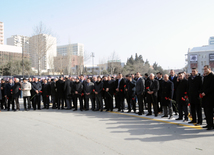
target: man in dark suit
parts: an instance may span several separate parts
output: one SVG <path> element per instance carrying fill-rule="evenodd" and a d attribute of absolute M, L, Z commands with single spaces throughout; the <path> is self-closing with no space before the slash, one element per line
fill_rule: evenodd
<path fill-rule="evenodd" d="M 136 110 L 136 106 L 135 91 L 135 87 L 136 81 L 132 79 L 132 77 L 130 74 L 127 79 L 129 82 L 126 83 L 126 87 L 125 90 L 127 93 L 127 97 L 128 101 L 127 99 L 128 109 L 128 113 L 132 111 L 130 110 L 133 110 L 135 114 Z"/>
<path fill-rule="evenodd" d="M 5 98 L 8 98 L 8 111 L 10 111 L 10 104 L 12 104 L 12 110 L 16 111 L 15 110 L 14 106 L 13 93 L 13 84 L 14 86 L 12 79 L 9 79 L 9 83 L 7 85 L 6 83 L 5 90 Z"/>
<path fill-rule="evenodd" d="M 168 117 L 170 119 L 171 119 L 173 110 L 172 107 L 172 103 L 171 99 L 173 98 L 174 86 L 174 85 L 169 79 L 169 77 L 166 73 L 164 76 L 164 80 L 161 84 L 161 90 L 162 88 L 161 96 L 162 106 L 164 111 L 164 115 L 161 117 Z M 167 115 L 169 114 L 169 116 Z M 169 110 L 169 113 L 168 112 Z"/>
<path fill-rule="evenodd" d="M 13 98 L 16 104 L 16 110 L 19 111 L 20 109 L 19 99 L 21 92 L 21 84 L 19 83 L 19 79 L 17 78 L 16 77 L 15 82 L 13 88 Z"/>
<path fill-rule="evenodd" d="M 61 105 L 61 109 L 64 109 L 64 89 L 63 84 L 64 86 L 63 82 L 64 84 L 63 79 L 63 77 L 60 76 L 58 81 L 56 82 L 57 92 L 58 98 L 57 107 L 59 111 Z"/>
<path fill-rule="evenodd" d="M 213 113 L 214 103 L 213 105 L 214 97 L 214 75 L 211 71 L 211 70 L 210 66 L 206 65 L 204 67 L 204 72 L 205 74 L 202 85 L 202 91 L 201 89 L 202 94 L 201 95 L 203 96 L 202 101 L 202 105 L 204 108 L 205 115 L 206 117 L 206 121 L 207 125 L 202 128 L 207 128 L 207 130 L 212 130 L 213 128 Z"/>
<path fill-rule="evenodd" d="M 192 73 L 188 79 L 188 91 L 189 103 L 191 104 L 190 108 L 191 106 L 192 121 L 188 123 L 196 123 L 200 125 L 202 124 L 202 110 L 199 98 L 199 95 L 201 91 L 202 85 L 202 77 L 198 73 L 196 68 L 192 68 Z M 197 118 L 198 118 L 196 122 L 196 112 L 197 114 Z"/>
<path fill-rule="evenodd" d="M 44 82 L 42 86 L 42 93 L 43 101 L 44 109 L 49 109 L 49 97 L 51 93 L 51 88 L 49 83 L 47 83 L 47 79 L 44 79 Z"/>
<path fill-rule="evenodd" d="M 123 113 L 124 111 L 124 86 L 126 83 L 126 82 L 121 73 L 119 73 L 118 76 L 118 78 L 116 82 L 116 94 L 117 92 L 119 96 L 118 100 L 119 104 L 118 107 L 119 105 L 118 110 L 119 111 L 121 111 L 121 109 Z"/>
<path fill-rule="evenodd" d="M 59 79 L 56 78 L 54 79 L 52 79 L 51 82 L 50 87 L 51 85 L 51 97 L 52 105 L 52 109 L 56 109 L 57 103 L 58 99 L 57 101 L 58 97 L 57 99 L 58 93 L 57 92 L 56 81 Z"/>
<path fill-rule="evenodd" d="M 155 77 L 153 73 L 150 74 L 150 79 L 147 83 L 146 87 L 148 102 L 148 112 L 147 116 L 152 115 L 151 108 L 151 103 L 153 103 L 154 114 L 156 118 L 158 115 L 158 110 L 157 101 L 158 97 L 159 83 L 158 81 L 153 78 Z"/>
<path fill-rule="evenodd" d="M 6 110 L 7 109 L 6 102 L 5 93 L 4 95 L 5 91 L 5 80 L 3 79 L 1 79 L 1 88 L 0 86 L 1 90 L 0 90 L 2 95 L 2 99 L 0 100 L 1 104 L 1 108 L 2 110 L 5 109 Z"/>
<path fill-rule="evenodd" d="M 71 91 L 73 90 L 71 90 L 73 86 L 72 87 L 72 82 L 67 78 L 69 77 L 65 77 L 64 87 L 64 91 L 66 100 L 67 108 L 66 110 L 70 110 L 71 108 L 71 99 L 72 95 L 71 97 Z"/>
<path fill-rule="evenodd" d="M 177 76 L 175 74 L 174 70 L 170 70 L 170 73 L 169 80 L 173 82 L 174 86 L 173 99 L 174 100 L 176 101 L 176 90 Z M 177 114 L 178 110 L 177 112 L 178 107 L 177 109 L 178 106 L 176 102 L 174 105 L 173 103 L 173 110 L 175 113 L 176 116 Z"/>
<path fill-rule="evenodd" d="M 162 85 L 162 84 L 164 81 L 162 77 L 162 73 L 160 72 L 158 72 L 157 75 L 157 79 L 159 83 L 158 97 L 158 112 L 162 113 L 162 102 L 161 98 L 162 88 L 161 89 Z"/>
<path fill-rule="evenodd" d="M 83 90 L 83 85 L 79 80 L 79 78 L 76 78 L 76 82 L 74 82 L 73 86 L 74 100 L 74 108 L 76 108 L 72 111 L 76 111 L 77 109 L 77 99 L 79 99 L 80 105 L 80 110 L 83 111 L 83 92 L 82 94 Z"/>
<path fill-rule="evenodd" d="M 178 75 L 177 81 L 176 84 L 176 102 L 178 105 L 179 117 L 175 120 L 182 120 L 185 122 L 188 121 L 188 116 L 187 103 L 186 99 L 187 93 L 187 81 L 184 77 L 183 71 L 182 73 L 181 71 Z M 183 119 L 183 111 L 185 114 L 185 116 L 184 121 Z"/>
<path fill-rule="evenodd" d="M 97 110 L 100 110 L 102 113 L 103 109 L 103 102 L 102 97 L 103 83 L 101 80 L 101 77 L 99 76 L 98 75 L 97 80 L 94 84 L 94 86 L 95 92 L 94 90 L 95 96 L 95 100 L 97 104 L 98 107 Z"/>
<path fill-rule="evenodd" d="M 33 98 L 32 101 L 33 105 L 33 109 L 36 110 L 36 105 L 37 105 L 39 110 L 41 110 L 41 98 L 40 98 L 42 87 L 41 82 L 38 81 L 38 78 L 35 78 L 35 82 L 32 83 L 32 94 Z"/>
<path fill-rule="evenodd" d="M 136 82 L 135 91 L 135 95 L 136 95 L 138 100 L 139 110 L 138 115 L 140 115 L 144 114 L 144 109 L 143 100 L 143 96 L 145 92 L 145 81 L 142 77 L 141 79 L 141 76 L 139 72 L 136 73 L 136 79 L 137 77 Z"/>
<path fill-rule="evenodd" d="M 89 79 L 88 77 L 87 82 L 85 82 L 83 87 L 84 91 L 85 102 L 86 110 L 85 108 L 86 111 L 89 110 L 89 98 L 91 101 L 92 105 L 92 109 L 94 112 L 95 108 L 95 105 L 93 97 L 94 99 L 93 94 L 94 96 L 93 92 L 94 88 L 94 83 L 91 82 L 90 77 Z"/>
<path fill-rule="evenodd" d="M 106 92 L 106 108 L 107 110 L 105 111 L 113 111 L 113 96 L 115 88 L 114 80 L 112 80 L 111 76 L 108 76 L 107 81 L 108 79 L 108 82 L 105 90 Z"/>

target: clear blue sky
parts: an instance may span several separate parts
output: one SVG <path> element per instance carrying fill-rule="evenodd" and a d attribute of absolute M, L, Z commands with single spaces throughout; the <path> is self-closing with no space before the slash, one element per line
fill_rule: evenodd
<path fill-rule="evenodd" d="M 7 38 L 15 34 L 31 36 L 33 33 L 33 28 L 42 22 L 56 34 L 58 41 L 58 45 L 68 44 L 69 42 L 74 43 L 83 43 L 87 53 L 95 52 L 95 64 L 103 61 L 107 61 L 113 51 L 115 51 L 120 59 L 125 63 L 127 58 L 136 53 L 141 54 L 144 59 L 148 59 L 152 65 L 155 61 L 165 69 L 172 68 L 181 68 L 185 66 L 185 55 L 188 49 L 197 46 L 207 45 L 209 37 L 214 35 L 214 0 L 60 0 L 1 0 L 0 7 L 0 21 L 4 22 L 5 26 L 5 43 Z"/>

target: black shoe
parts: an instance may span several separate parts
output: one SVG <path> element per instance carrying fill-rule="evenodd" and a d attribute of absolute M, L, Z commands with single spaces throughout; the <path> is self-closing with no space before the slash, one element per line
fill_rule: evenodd
<path fill-rule="evenodd" d="M 122 110 L 118 109 L 118 113 L 119 112 Z"/>
<path fill-rule="evenodd" d="M 65 109 L 63 106 L 61 109 Z"/>
<path fill-rule="evenodd" d="M 174 119 L 177 120 L 182 120 L 182 118 L 176 118 L 178 119 Z"/>
<path fill-rule="evenodd" d="M 171 115 L 167 118 L 170 119 L 172 118 L 172 115 Z"/>
<path fill-rule="evenodd" d="M 100 112 L 103 112 L 103 110 L 100 110 Z"/>
<path fill-rule="evenodd" d="M 147 114 L 145 115 L 148 116 L 152 115 L 153 114 L 149 113 Z"/>
<path fill-rule="evenodd" d="M 213 127 L 208 127 L 207 130 L 213 130 Z"/>
<path fill-rule="evenodd" d="M 138 115 L 142 115 L 142 113 L 138 112 Z"/>
<path fill-rule="evenodd" d="M 161 116 L 161 118 L 167 117 L 169 116 L 163 115 L 165 116 Z"/>
<path fill-rule="evenodd" d="M 207 124 L 206 126 L 201 127 L 203 128 L 208 128 Z"/>
<path fill-rule="evenodd" d="M 75 111 L 77 111 L 77 109 L 72 110 Z"/>
<path fill-rule="evenodd" d="M 124 112 L 124 110 L 120 111 L 123 112 Z"/>
<path fill-rule="evenodd" d="M 188 120 L 189 119 L 184 119 L 183 122 L 187 122 Z"/>
<path fill-rule="evenodd" d="M 41 108 L 44 109 L 46 109 L 46 107 Z"/>
<path fill-rule="evenodd" d="M 130 110 L 126 113 L 130 113 L 132 111 Z"/>
<path fill-rule="evenodd" d="M 64 110 L 71 110 L 71 108 L 67 108 Z"/>
<path fill-rule="evenodd" d="M 192 121 L 188 122 L 189 124 L 193 123 L 197 123 L 195 121 Z"/>
<path fill-rule="evenodd" d="M 201 125 L 203 124 L 198 122 L 196 125 Z"/>
<path fill-rule="evenodd" d="M 156 113 L 155 117 L 159 116 L 157 115 Z"/>
<path fill-rule="evenodd" d="M 41 108 L 38 108 L 38 110 L 41 110 Z"/>

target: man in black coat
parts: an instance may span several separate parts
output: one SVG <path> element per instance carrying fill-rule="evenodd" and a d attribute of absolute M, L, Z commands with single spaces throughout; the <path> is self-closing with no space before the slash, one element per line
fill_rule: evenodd
<path fill-rule="evenodd" d="M 32 97 L 33 109 L 36 110 L 36 105 L 37 105 L 39 110 L 41 110 L 41 98 L 40 98 L 42 87 L 41 82 L 38 81 L 38 78 L 35 78 L 35 82 L 32 82 Z"/>
<path fill-rule="evenodd" d="M 73 87 L 74 99 L 74 110 L 72 111 L 76 111 L 77 109 L 77 99 L 79 99 L 80 105 L 80 110 L 83 111 L 83 94 L 84 96 L 83 91 L 83 85 L 79 80 L 79 78 L 76 78 L 76 82 L 73 83 Z"/>
<path fill-rule="evenodd" d="M 57 97 L 58 92 L 57 94 L 56 80 L 57 81 L 58 80 L 56 77 L 54 80 L 53 78 L 50 85 L 51 87 L 51 95 L 52 105 L 52 109 L 56 109 L 58 99 L 57 101 L 58 98 Z"/>
<path fill-rule="evenodd" d="M 58 98 L 57 107 L 59 110 L 61 105 L 61 109 L 64 109 L 64 83 L 63 85 L 64 81 L 63 83 L 63 77 L 60 77 L 58 81 L 56 82 L 57 92 Z"/>
<path fill-rule="evenodd" d="M 176 102 L 178 105 L 179 117 L 175 120 L 183 120 L 184 122 L 188 121 L 188 116 L 187 103 L 188 105 L 187 101 L 186 97 L 187 97 L 188 84 L 186 79 L 184 77 L 184 73 L 182 72 L 181 71 L 178 75 L 178 76 L 176 84 Z M 185 115 L 184 121 L 183 118 L 183 111 Z"/>
<path fill-rule="evenodd" d="M 143 100 L 143 96 L 145 92 L 145 81 L 144 79 L 140 77 L 140 73 L 138 71 L 136 74 L 136 79 L 137 77 L 136 82 L 135 91 L 135 95 L 136 95 L 138 100 L 139 110 L 138 115 L 140 115 L 144 114 L 144 109 Z"/>
<path fill-rule="evenodd" d="M 5 90 L 5 98 L 9 99 L 8 100 L 8 111 L 10 111 L 10 104 L 12 104 L 12 110 L 16 111 L 15 110 L 14 106 L 13 93 L 13 84 L 14 86 L 12 79 L 9 79 L 9 83 L 7 85 L 6 83 Z"/>
<path fill-rule="evenodd" d="M 0 87 L 1 89 L 2 99 L 0 100 L 1 106 L 2 111 L 3 109 L 7 109 L 6 102 L 5 93 L 4 95 L 5 89 L 5 80 L 3 79 L 1 79 L 1 87 Z"/>
<path fill-rule="evenodd" d="M 103 109 L 103 102 L 102 97 L 103 83 L 101 80 L 101 77 L 99 76 L 98 75 L 97 80 L 94 84 L 94 90 L 95 88 L 94 94 L 95 92 L 95 100 L 97 104 L 98 108 L 97 106 L 97 110 L 100 110 L 102 113 Z"/>
<path fill-rule="evenodd" d="M 42 86 L 42 93 L 43 101 L 44 109 L 49 109 L 49 97 L 51 93 L 51 88 L 49 83 L 47 83 L 47 79 L 44 79 L 44 82 Z"/>
<path fill-rule="evenodd" d="M 158 97 L 158 112 L 162 113 L 162 102 L 161 98 L 162 90 L 162 84 L 164 81 L 162 77 L 162 73 L 160 72 L 158 72 L 157 75 L 157 79 L 159 83 Z"/>
<path fill-rule="evenodd" d="M 86 111 L 89 110 L 89 100 L 90 98 L 92 104 L 92 108 L 93 112 L 95 109 L 94 96 L 94 91 L 93 93 L 94 87 L 94 83 L 91 82 L 90 77 L 89 79 L 88 77 L 87 82 L 85 82 L 83 87 L 84 91 L 85 102 L 85 106 L 86 110 L 85 108 Z"/>
<path fill-rule="evenodd" d="M 148 101 L 148 114 L 146 116 L 152 115 L 151 107 L 151 103 L 153 103 L 154 114 L 156 118 L 158 115 L 158 110 L 157 101 L 158 97 L 159 83 L 158 81 L 153 78 L 155 77 L 153 73 L 151 73 L 150 76 L 150 80 L 147 82 L 146 89 Z M 136 84 L 137 86 L 137 83 Z"/>
<path fill-rule="evenodd" d="M 171 70 L 170 73 L 169 80 L 173 82 L 174 86 L 173 99 L 174 100 L 176 101 L 176 90 L 177 76 L 175 74 L 174 70 Z M 177 108 L 177 103 L 173 104 L 173 110 L 175 113 L 175 115 L 177 115 L 177 111 L 178 113 Z"/>
<path fill-rule="evenodd" d="M 199 95 L 201 91 L 202 85 L 202 78 L 198 72 L 196 68 L 192 68 L 192 73 L 188 79 L 188 91 L 189 103 L 191 104 L 190 108 L 191 106 L 192 121 L 188 123 L 197 123 L 199 125 L 203 124 L 202 123 L 202 110 L 199 98 Z M 196 113 L 198 118 L 196 122 Z"/>
<path fill-rule="evenodd" d="M 206 121 L 207 125 L 202 128 L 207 128 L 207 130 L 212 130 L 213 128 L 213 113 L 214 103 L 213 105 L 214 99 L 214 75 L 211 71 L 210 66 L 206 65 L 204 67 L 204 72 L 205 74 L 202 85 L 202 91 L 201 89 L 202 94 L 201 95 L 203 96 L 202 101 L 202 106 L 204 109 L 205 114 L 206 118 Z"/>
<path fill-rule="evenodd" d="M 121 109 L 123 113 L 124 111 L 124 95 L 125 97 L 124 91 L 124 87 L 126 84 L 126 82 L 121 73 L 119 73 L 118 76 L 118 78 L 115 84 L 116 84 L 116 92 L 118 95 L 118 102 L 119 106 L 118 104 L 119 108 L 118 106 L 118 111 L 121 111 Z"/>
<path fill-rule="evenodd" d="M 115 88 L 114 80 L 112 80 L 111 76 L 108 76 L 107 78 L 108 82 L 105 90 L 106 92 L 106 108 L 107 110 L 105 111 L 113 111 L 113 96 Z"/>
<path fill-rule="evenodd" d="M 19 79 L 17 78 L 16 77 L 15 82 L 13 88 L 13 98 L 16 104 L 16 110 L 20 110 L 19 99 L 19 98 L 21 91 L 21 84 L 19 83 Z"/>
<path fill-rule="evenodd" d="M 103 76 L 103 81 L 102 79 L 103 85 L 102 96 L 104 100 L 104 109 L 106 109 L 106 89 L 108 84 L 108 80 L 107 76 Z"/>
<path fill-rule="evenodd" d="M 72 89 L 73 85 L 72 87 L 72 82 L 67 78 L 69 77 L 65 77 L 64 90 L 66 100 L 67 108 L 66 110 L 70 110 L 72 108 L 71 105 L 71 97 L 72 99 L 71 93 Z"/>
<path fill-rule="evenodd" d="M 160 84 L 162 85 L 161 88 L 162 89 L 161 94 L 161 101 L 164 112 L 164 115 L 161 117 L 167 117 L 170 119 L 171 119 L 173 110 L 172 107 L 172 103 L 171 99 L 173 99 L 174 85 L 169 79 L 169 77 L 166 73 L 164 76 L 164 81 Z M 169 117 L 168 116 L 168 109 L 169 111 Z"/>
<path fill-rule="evenodd" d="M 136 81 L 132 79 L 132 77 L 130 74 L 127 79 L 129 81 L 127 82 L 126 83 L 125 91 L 127 92 L 127 97 L 128 101 L 127 99 L 128 109 L 128 113 L 131 112 L 132 108 L 135 114 L 136 110 L 136 106 L 135 91 L 135 87 Z"/>

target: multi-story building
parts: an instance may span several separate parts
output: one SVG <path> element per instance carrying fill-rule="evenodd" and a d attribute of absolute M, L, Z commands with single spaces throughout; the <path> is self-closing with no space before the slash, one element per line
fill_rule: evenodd
<path fill-rule="evenodd" d="M 214 45 L 214 37 L 210 37 L 209 40 L 209 45 Z"/>
<path fill-rule="evenodd" d="M 40 35 L 36 35 L 29 38 L 29 51 L 31 60 L 31 64 L 34 70 L 37 70 L 39 73 L 54 69 L 54 57 L 58 56 L 57 55 L 56 44 L 56 38 L 50 35 L 44 34 L 38 34 Z"/>
<path fill-rule="evenodd" d="M 4 23 L 2 22 L 0 22 L 0 45 L 3 45 L 4 43 Z"/>
<path fill-rule="evenodd" d="M 18 60 L 22 60 L 22 48 L 20 47 L 5 45 L 0 45 L 0 59 L 1 65 L 4 64 L 5 64 L 11 61 Z M 24 55 L 24 58 L 29 57 L 26 55 Z"/>
<path fill-rule="evenodd" d="M 14 35 L 9 38 L 7 38 L 7 45 L 11 45 L 15 46 L 22 47 L 22 49 L 24 53 L 28 53 L 29 55 L 29 37 L 20 35 Z"/>
<path fill-rule="evenodd" d="M 57 46 L 57 55 L 72 55 L 83 56 L 84 58 L 84 45 L 80 43 L 73 43 L 75 44 L 71 44 L 65 45 Z"/>

